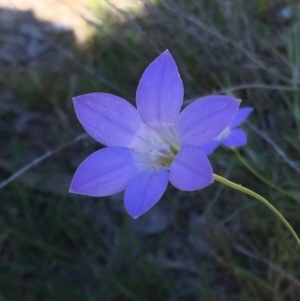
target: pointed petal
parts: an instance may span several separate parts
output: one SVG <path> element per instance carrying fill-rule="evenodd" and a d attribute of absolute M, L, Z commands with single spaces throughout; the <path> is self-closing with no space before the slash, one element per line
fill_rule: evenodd
<path fill-rule="evenodd" d="M 203 188 L 207 186 L 213 182 L 213 177 L 212 168 L 210 163 L 208 159 L 200 149 L 189 145 L 186 145 L 182 147 L 172 163 L 170 169 L 170 181 L 172 185 L 181 190 L 188 191 L 192 191 L 197 190 Z"/>
<path fill-rule="evenodd" d="M 201 147 L 202 152 L 206 155 L 208 156 L 210 154 L 221 144 L 221 142 L 217 140 L 214 140 L 209 143 Z"/>
<path fill-rule="evenodd" d="M 158 202 L 164 193 L 167 187 L 168 183 L 169 171 L 165 169 L 157 172 L 154 172 L 141 174 L 131 180 L 126 188 L 124 197 L 125 203 L 125 207 L 127 211 L 133 218 L 137 218 L 146 212 Z"/>
<path fill-rule="evenodd" d="M 112 147 L 108 148 L 105 148 L 95 152 L 82 162 L 82 163 L 78 168 L 75 174 L 70 187 L 70 192 L 93 196 L 106 196 L 114 194 L 124 190 L 129 181 L 137 175 L 139 170 L 136 160 L 135 153 L 130 149 L 119 147 Z"/>
<path fill-rule="evenodd" d="M 137 91 L 136 101 L 138 110 L 144 122 L 151 126 L 160 126 L 163 124 L 170 124 L 175 123 L 181 108 L 183 100 L 183 86 L 176 64 L 168 50 L 166 50 L 148 66 L 141 78 Z"/>
<path fill-rule="evenodd" d="M 115 95 L 104 93 L 90 93 L 73 98 L 74 102 L 75 111 L 79 120 L 84 128 L 94 139 L 107 146 L 121 146 L 130 147 L 134 149 L 141 150 L 149 145 L 145 136 L 145 126 L 140 117 L 136 109 L 127 101 Z"/>
<path fill-rule="evenodd" d="M 231 121 L 234 117 L 238 109 L 240 102 L 240 100 L 228 96 L 218 95 L 213 95 L 211 96 L 204 97 L 192 103 L 183 110 L 179 116 L 177 127 L 179 139 L 182 145 L 189 144 L 198 147 L 207 144 L 219 135 Z"/>
<path fill-rule="evenodd" d="M 230 134 L 226 139 L 222 141 L 222 145 L 226 146 L 227 147 L 240 147 L 247 144 L 247 137 L 246 133 L 242 130 L 238 129 L 233 129 Z"/>
<path fill-rule="evenodd" d="M 230 124 L 230 128 L 234 128 L 238 127 L 241 123 L 245 121 L 249 115 L 253 110 L 253 108 L 251 107 L 245 107 L 240 109 L 239 109 L 236 115 Z"/>

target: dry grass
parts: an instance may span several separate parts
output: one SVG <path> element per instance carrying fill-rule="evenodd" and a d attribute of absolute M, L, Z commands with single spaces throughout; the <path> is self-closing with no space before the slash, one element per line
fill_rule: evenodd
<path fill-rule="evenodd" d="M 300 166 L 299 153 L 300 124 L 298 35 L 300 31 L 298 15 L 285 20 L 279 13 L 293 1 L 232 1 L 167 0 L 153 2 L 143 1 L 143 9 L 137 13 L 107 5 L 93 16 L 90 23 L 92 35 L 79 47 L 71 33 L 45 32 L 48 23 L 34 20 L 43 36 L 39 38 L 24 33 L 16 23 L 16 35 L 5 28 L 5 40 L 0 38 L 0 100 L 1 110 L 0 131 L 3 143 L 0 144 L 0 178 L 6 186 L 1 190 L 0 217 L 0 297 L 4 300 L 143 300 L 147 301 L 166 300 L 254 300 L 259 301 L 282 300 L 299 301 L 299 249 L 282 224 L 269 212 L 254 200 L 216 184 L 197 193 L 179 193 L 170 187 L 163 200 L 143 218 L 134 222 L 125 215 L 121 195 L 97 200 L 67 194 L 69 180 L 80 161 L 100 146 L 90 139 L 75 139 L 83 131 L 75 117 L 71 103 L 72 95 L 95 91 L 105 91 L 123 96 L 133 102 L 136 85 L 143 70 L 155 56 L 168 47 L 178 64 L 186 88 L 186 103 L 202 95 L 220 91 L 243 99 L 243 105 L 253 105 L 255 110 L 245 128 L 249 134 L 249 143 L 241 152 L 242 156 L 261 177 L 267 180 L 263 183 L 238 161 L 232 152 L 219 149 L 211 158 L 215 171 L 262 194 L 283 213 L 299 234 L 299 170 Z M 1 48 L 9 46 L 12 52 L 24 57 L 11 56 L 15 61 L 5 61 L 1 56 Z M 32 59 L 29 45 L 46 46 L 47 51 Z M 17 171 L 26 166 L 23 177 L 16 179 Z M 16 45 L 22 45 L 15 53 Z"/>

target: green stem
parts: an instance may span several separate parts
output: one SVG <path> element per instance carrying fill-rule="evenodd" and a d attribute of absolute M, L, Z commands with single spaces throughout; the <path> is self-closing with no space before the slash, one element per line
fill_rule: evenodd
<path fill-rule="evenodd" d="M 275 189 L 281 193 L 285 195 L 298 202 L 299 202 L 299 199 L 292 194 L 279 187 L 275 184 L 267 179 L 261 175 L 254 169 L 252 168 L 250 164 L 249 164 L 244 160 L 236 148 L 232 149 L 232 150 L 235 155 L 240 162 L 241 163 L 254 175 L 263 182 Z"/>
<path fill-rule="evenodd" d="M 261 202 L 271 210 L 282 222 L 284 224 L 295 239 L 300 246 L 300 240 L 296 233 L 292 227 L 280 212 L 270 203 L 264 198 L 258 194 L 251 190 L 235 183 L 224 178 L 218 175 L 214 174 L 214 180 L 215 180 L 221 183 L 234 189 L 242 192 L 253 197 Z"/>

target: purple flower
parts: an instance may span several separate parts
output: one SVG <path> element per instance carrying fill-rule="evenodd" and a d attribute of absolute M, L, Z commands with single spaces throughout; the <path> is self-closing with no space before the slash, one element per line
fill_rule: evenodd
<path fill-rule="evenodd" d="M 207 155 L 211 154 L 218 146 L 222 144 L 223 146 L 231 148 L 242 147 L 240 146 L 246 145 L 247 141 L 247 136 L 244 131 L 240 129 L 236 129 L 241 123 L 245 121 L 245 120 L 254 109 L 250 107 L 245 107 L 240 109 L 239 109 L 236 115 L 229 125 L 211 142 L 201 147 L 201 150 Z"/>
<path fill-rule="evenodd" d="M 77 170 L 71 183 L 70 192 L 93 196 L 108 196 L 119 192 L 125 189 L 125 208 L 132 217 L 136 218 L 142 215 L 158 202 L 166 190 L 169 181 L 178 189 L 186 191 L 192 191 L 200 189 L 212 183 L 213 179 L 212 168 L 207 158 L 199 148 L 221 133 L 234 117 L 241 101 L 231 97 L 219 95 L 204 97 L 197 100 L 180 112 L 183 100 L 183 85 L 175 63 L 170 53 L 166 51 L 155 60 L 146 69 L 138 85 L 136 96 L 137 109 L 125 100 L 115 95 L 104 93 L 93 93 L 79 96 L 74 98 L 75 111 L 80 122 L 87 132 L 95 139 L 108 147 L 97 151 L 84 160 Z"/>

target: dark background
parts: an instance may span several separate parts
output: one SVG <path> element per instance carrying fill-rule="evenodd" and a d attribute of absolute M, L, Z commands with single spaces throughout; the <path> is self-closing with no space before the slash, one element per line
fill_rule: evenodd
<path fill-rule="evenodd" d="M 298 1 L 255 0 L 159 0 L 155 1 L 130 1 L 130 9 L 117 3 L 89 2 L 93 9 L 84 11 L 78 8 L 76 0 L 70 8 L 77 17 L 61 17 L 62 12 L 58 9 L 59 20 L 42 20 L 36 11 L 0 8 L 0 186 L 0 283 L 0 300 L 10 301 L 19 300 L 79 300 L 132 301 L 219 300 L 285 300 L 298 301 L 300 293 L 300 248 L 279 220 L 266 208 L 256 200 L 216 183 L 198 192 L 186 193 L 178 191 L 170 186 L 159 204 L 135 222 L 124 211 L 122 194 L 104 198 L 92 198 L 68 194 L 69 185 L 75 170 L 83 159 L 102 146 L 91 138 L 82 135 L 84 131 L 75 116 L 71 100 L 72 96 L 95 91 L 103 91 L 119 95 L 134 103 L 137 84 L 144 69 L 155 57 L 168 48 L 177 62 L 185 87 L 185 104 L 203 95 L 221 93 L 241 98 L 243 106 L 254 106 L 254 111 L 243 126 L 249 137 L 248 145 L 240 150 L 244 163 L 231 150 L 219 149 L 210 157 L 215 172 L 263 195 L 283 214 L 299 234 L 300 168 L 300 7 Z M 61 2 L 41 0 L 42 11 L 56 11 Z M 87 23 L 78 36 L 76 24 L 73 32 L 68 26 L 76 19 Z M 18 171 L 25 166 L 27 171 L 18 177 Z"/>

